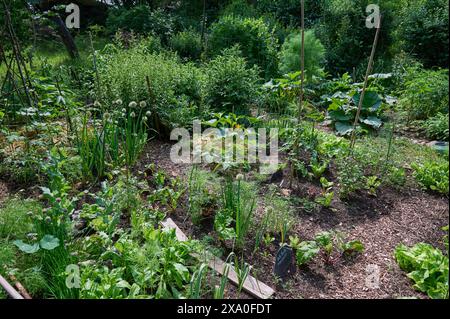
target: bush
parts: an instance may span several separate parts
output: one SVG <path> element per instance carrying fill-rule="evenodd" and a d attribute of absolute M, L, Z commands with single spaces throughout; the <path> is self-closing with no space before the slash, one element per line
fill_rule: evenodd
<path fill-rule="evenodd" d="M 295 33 L 288 37 L 282 47 L 282 50 L 280 54 L 280 71 L 285 74 L 287 73 L 296 72 L 301 70 L 301 58 L 300 54 L 301 50 L 301 33 Z M 314 76 L 319 75 L 320 67 L 321 63 L 324 61 L 325 51 L 324 47 L 316 37 L 312 31 L 307 31 L 305 34 L 305 73 L 308 79 L 310 79 Z"/>
<path fill-rule="evenodd" d="M 259 16 L 259 14 L 255 7 L 251 5 L 246 1 L 248 0 L 232 0 L 221 12 L 221 16 L 237 16 L 247 18 L 255 18 Z"/>
<path fill-rule="evenodd" d="M 250 66 L 258 65 L 263 71 L 266 78 L 272 77 L 277 72 L 277 41 L 267 26 L 262 19 L 243 18 L 232 16 L 225 16 L 211 26 L 211 33 L 208 44 L 208 51 L 210 56 L 214 57 L 221 54 L 224 49 L 233 47 L 238 43 L 243 55 L 247 60 Z"/>
<path fill-rule="evenodd" d="M 128 9 L 121 8 L 110 10 L 106 23 L 109 33 L 113 34 L 120 29 L 129 31 L 133 31 L 139 34 L 146 34 L 151 33 L 160 37 L 165 43 L 170 38 L 174 31 L 175 23 L 174 19 L 171 15 L 166 13 L 162 9 L 152 10 L 147 5 L 141 5 Z"/>
<path fill-rule="evenodd" d="M 201 36 L 196 32 L 191 29 L 191 30 L 184 31 L 180 32 L 172 37 L 169 42 L 170 42 L 170 47 L 178 53 L 180 57 L 184 59 L 191 60 L 196 60 L 200 58 L 202 51 Z"/>
<path fill-rule="evenodd" d="M 341 74 L 351 71 L 355 67 L 359 73 L 365 72 L 367 65 L 367 59 L 371 51 L 375 33 L 375 29 L 371 30 L 367 29 L 365 22 L 367 16 L 366 11 L 366 6 L 374 2 L 370 0 L 324 0 L 321 10 L 323 10 L 320 20 L 315 27 L 317 36 L 325 47 L 326 51 L 327 70 L 333 74 Z M 391 46 L 392 40 L 390 32 L 392 30 L 393 16 L 395 12 L 391 7 L 395 1 L 384 1 L 379 3 L 381 12 L 383 13 L 383 25 L 381 29 L 380 38 L 377 48 L 377 56 L 382 62 L 390 59 L 388 48 Z M 374 67 L 378 67 L 377 62 Z"/>
<path fill-rule="evenodd" d="M 260 11 L 264 13 L 268 13 L 273 15 L 280 21 L 286 25 L 294 25 L 299 26 L 301 22 L 300 20 L 301 12 L 300 10 L 301 6 L 301 0 L 260 0 L 256 2 L 256 8 Z M 315 0 L 313 1 L 305 1 L 305 23 L 310 26 L 318 20 L 322 13 L 322 9 L 324 5 L 324 0 Z"/>
<path fill-rule="evenodd" d="M 448 32 L 449 18 L 449 9 L 447 0 L 416 0 L 409 1 L 408 5 L 403 6 L 399 14 L 398 19 L 399 23 L 396 29 L 396 38 L 403 50 L 412 54 L 427 67 L 431 67 L 436 66 L 448 68 L 448 58 L 449 36 Z"/>
<path fill-rule="evenodd" d="M 206 103 L 213 109 L 226 112 L 232 112 L 238 114 L 249 114 L 249 107 L 256 98 L 258 77 L 258 69 L 254 67 L 250 69 L 246 67 L 246 60 L 240 54 L 237 48 L 224 50 L 223 55 L 217 57 L 204 67 L 207 76 L 205 86 L 205 93 Z"/>
<path fill-rule="evenodd" d="M 98 66 L 101 76 L 102 90 L 108 93 L 106 102 L 110 104 L 120 98 L 126 106 L 133 101 L 147 101 L 147 109 L 155 111 L 167 119 L 174 112 L 179 112 L 181 108 L 187 107 L 199 108 L 202 100 L 201 91 L 203 77 L 199 69 L 191 64 L 182 64 L 174 54 L 164 53 L 152 53 L 147 51 L 146 46 L 141 43 L 125 51 L 112 45 L 99 58 Z M 173 125 L 188 119 L 179 117 L 174 119 Z M 150 88 L 147 87 L 146 79 L 148 75 L 150 82 Z"/>
<path fill-rule="evenodd" d="M 426 133 L 428 138 L 440 140 L 445 141 L 449 141 L 449 115 L 440 113 L 435 116 L 429 119 L 424 123 L 423 122 L 423 127 Z"/>
<path fill-rule="evenodd" d="M 448 113 L 449 93 L 449 89 L 448 84 L 449 80 L 448 75 L 448 70 L 425 70 L 416 66 L 407 69 L 404 86 L 404 90 L 402 91 L 403 97 L 400 102 L 400 106 L 408 113 L 408 120 L 425 120 L 438 114 L 439 113 Z"/>

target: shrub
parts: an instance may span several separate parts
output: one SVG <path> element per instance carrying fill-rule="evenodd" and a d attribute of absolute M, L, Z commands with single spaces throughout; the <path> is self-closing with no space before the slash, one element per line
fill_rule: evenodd
<path fill-rule="evenodd" d="M 370 0 L 324 0 L 321 10 L 323 10 L 320 20 L 315 27 L 317 36 L 326 49 L 327 70 L 334 74 L 342 74 L 349 71 L 354 67 L 359 71 L 365 72 L 367 65 L 367 58 L 370 53 L 374 38 L 375 30 L 368 30 L 365 24 L 366 15 L 366 6 L 374 2 Z M 384 57 L 380 60 L 385 61 L 390 57 L 388 49 L 392 42 L 390 32 L 393 21 L 392 15 L 396 13 L 391 8 L 393 1 L 384 1 L 379 3 L 381 12 L 383 13 L 383 25 L 380 35 L 380 40 L 377 47 L 377 57 Z M 374 67 L 378 67 L 377 62 Z"/>
<path fill-rule="evenodd" d="M 259 16 L 258 12 L 255 8 L 255 7 L 251 5 L 246 1 L 248 0 L 232 0 L 221 12 L 221 16 L 237 16 L 247 18 L 254 18 Z"/>
<path fill-rule="evenodd" d="M 114 34 L 119 29 L 137 32 L 135 33 L 146 34 L 151 33 L 160 36 L 164 42 L 168 40 L 174 31 L 175 25 L 174 18 L 169 14 L 160 9 L 152 10 L 147 5 L 140 5 L 129 9 L 121 8 L 110 10 L 106 23 L 109 33 Z"/>
<path fill-rule="evenodd" d="M 277 41 L 267 26 L 262 19 L 244 18 L 232 16 L 227 16 L 222 18 L 211 26 L 211 33 L 208 44 L 208 49 L 210 56 L 214 57 L 221 54 L 224 49 L 232 47 L 239 43 L 243 56 L 247 59 L 249 66 L 257 65 L 263 70 L 265 77 L 269 78 L 275 74 L 277 69 L 277 50 L 276 52 Z"/>
<path fill-rule="evenodd" d="M 449 36 L 448 32 L 449 18 L 449 12 L 448 1 L 444 0 L 421 0 L 417 1 L 408 1 L 408 5 L 402 6 L 398 19 L 399 23 L 396 29 L 396 36 L 403 50 L 412 54 L 427 67 L 437 66 L 448 68 L 448 56 Z"/>
<path fill-rule="evenodd" d="M 156 111 L 166 119 L 173 113 L 178 111 L 182 108 L 190 107 L 196 110 L 201 104 L 201 90 L 203 79 L 201 71 L 192 64 L 182 64 L 175 55 L 164 53 L 149 53 L 141 43 L 127 50 L 123 50 L 115 47 L 100 55 L 98 65 L 101 76 L 102 88 L 108 94 L 107 98 L 109 104 L 118 99 L 122 100 L 125 106 L 134 101 L 148 101 L 146 110 Z M 185 118 L 173 118 L 175 125 Z M 150 82 L 150 88 L 147 87 L 146 79 L 148 75 Z"/>
<path fill-rule="evenodd" d="M 201 35 L 191 29 L 189 30 L 183 31 L 173 36 L 170 40 L 170 44 L 171 48 L 177 52 L 182 59 L 192 60 L 196 60 L 200 58 L 202 52 Z"/>
<path fill-rule="evenodd" d="M 440 113 L 435 116 L 429 119 L 423 124 L 423 128 L 424 128 L 428 138 L 449 141 L 449 115 Z"/>
<path fill-rule="evenodd" d="M 449 80 L 448 75 L 448 70 L 425 70 L 416 66 L 408 69 L 405 77 L 404 90 L 402 91 L 403 97 L 400 101 L 400 105 L 408 114 L 408 121 L 415 120 L 425 120 L 438 114 L 439 113 L 448 113 L 449 93 L 449 89 L 448 84 Z"/>
<path fill-rule="evenodd" d="M 301 58 L 300 54 L 301 50 L 301 33 L 294 33 L 288 37 L 282 47 L 282 50 L 280 54 L 280 71 L 285 74 L 302 70 L 301 69 Z M 325 50 L 323 46 L 311 30 L 306 32 L 305 33 L 305 73 L 309 80 L 313 76 L 319 74 L 321 64 L 324 60 Z"/>
<path fill-rule="evenodd" d="M 250 106 L 255 99 L 257 91 L 258 73 L 258 69 L 254 67 L 250 69 L 246 67 L 246 60 L 240 56 L 239 52 L 236 47 L 224 51 L 223 54 L 217 57 L 205 66 L 206 77 L 205 90 L 205 94 L 206 102 L 212 109 L 239 114 L 248 114 Z"/>
<path fill-rule="evenodd" d="M 423 164 L 424 165 L 413 164 L 412 167 L 414 170 L 414 176 L 423 188 L 433 190 L 448 196 L 449 190 L 449 165 L 448 160 L 440 163 L 432 162 L 430 161 Z"/>
<path fill-rule="evenodd" d="M 300 10 L 301 6 L 301 0 L 257 0 L 256 3 L 256 8 L 260 11 L 264 13 L 272 14 L 274 16 L 280 21 L 286 25 L 295 25 L 297 26 L 301 24 L 300 18 L 301 14 Z M 324 0 L 317 0 L 313 1 L 305 1 L 305 21 L 306 25 L 310 25 L 316 22 L 320 16 L 322 12 L 324 4 Z"/>

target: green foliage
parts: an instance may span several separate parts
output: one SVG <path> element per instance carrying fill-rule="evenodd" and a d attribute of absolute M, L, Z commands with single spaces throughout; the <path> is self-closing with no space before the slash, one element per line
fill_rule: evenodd
<path fill-rule="evenodd" d="M 25 200 L 17 198 L 11 198 L 1 204 L 0 209 L 0 238 L 12 239 L 15 238 L 23 238 L 24 235 L 32 230 L 31 220 L 29 215 L 39 214 L 41 210 L 39 203 L 33 200 Z"/>
<path fill-rule="evenodd" d="M 395 38 L 399 43 L 401 48 L 406 52 L 410 53 L 427 67 L 431 67 L 436 66 L 448 68 L 448 52 L 449 40 L 448 28 L 449 22 L 449 9 L 447 0 L 419 0 L 417 1 L 408 1 L 408 5 L 403 5 L 399 11 L 398 21 L 398 25 L 395 30 Z"/>
<path fill-rule="evenodd" d="M 121 99 L 126 106 L 133 101 L 148 101 L 144 113 L 149 110 L 153 113 L 148 125 L 159 132 L 164 126 L 168 128 L 187 125 L 196 115 L 202 99 L 203 76 L 201 70 L 191 64 L 182 64 L 174 54 L 148 52 L 143 41 L 129 49 L 125 50 L 113 45 L 106 48 L 99 58 L 98 68 L 101 75 L 101 81 L 103 90 L 108 93 L 106 104 L 112 106 L 114 101 Z M 150 82 L 148 88 L 146 80 L 147 75 Z"/>
<path fill-rule="evenodd" d="M 308 263 L 312 260 L 319 254 L 320 250 L 320 248 L 315 241 L 304 241 L 299 244 L 299 245 L 296 251 L 296 256 L 297 264 L 300 266 L 304 265 Z"/>
<path fill-rule="evenodd" d="M 423 164 L 412 163 L 412 167 L 414 170 L 414 176 L 423 188 L 438 192 L 448 196 L 449 190 L 449 162 L 445 160 L 440 162 L 426 162 Z"/>
<path fill-rule="evenodd" d="M 344 158 L 340 158 L 337 162 L 338 172 L 338 177 L 339 195 L 341 199 L 346 199 L 355 192 L 364 188 L 366 184 L 366 181 L 364 175 L 364 171 L 362 165 L 358 162 L 354 160 L 349 160 Z"/>
<path fill-rule="evenodd" d="M 231 235 L 235 235 L 236 239 L 236 247 L 241 248 L 244 246 L 246 237 L 253 222 L 253 216 L 256 204 L 256 196 L 253 185 L 243 181 L 241 181 L 240 174 L 235 182 L 230 177 L 226 178 L 222 193 L 222 200 L 223 208 L 222 212 L 217 214 L 215 222 L 215 226 L 221 236 L 221 237 L 230 239 Z M 235 225 L 234 230 L 234 234 L 228 230 L 229 226 L 233 223 Z"/>
<path fill-rule="evenodd" d="M 309 30 L 305 32 L 305 73 L 308 80 L 311 80 L 313 76 L 317 76 L 321 74 L 321 66 L 324 60 L 325 50 L 323 46 L 315 36 L 313 31 Z M 280 70 L 283 74 L 300 71 L 301 67 L 301 34 L 295 32 L 288 37 L 282 47 L 280 54 Z"/>
<path fill-rule="evenodd" d="M 189 212 L 194 223 L 197 224 L 204 218 L 211 217 L 217 205 L 218 181 L 215 175 L 206 171 L 194 167 L 191 171 L 189 178 L 188 190 L 189 196 Z"/>
<path fill-rule="evenodd" d="M 447 256 L 443 255 L 441 251 L 428 244 L 420 243 L 410 248 L 400 244 L 395 250 L 395 258 L 401 269 L 408 273 L 407 276 L 414 281 L 414 288 L 428 294 L 429 297 L 435 299 L 448 299 L 449 295 L 449 261 Z"/>
<path fill-rule="evenodd" d="M 245 59 L 241 57 L 236 48 L 225 50 L 225 51 L 209 63 L 206 67 L 205 100 L 207 104 L 212 109 L 224 112 L 231 112 L 237 114 L 249 114 L 251 105 L 255 98 L 257 91 L 258 73 L 256 68 L 247 69 Z"/>
<path fill-rule="evenodd" d="M 449 115 L 447 114 L 438 113 L 438 114 L 430 118 L 423 123 L 422 126 L 425 131 L 428 138 L 433 139 L 444 141 L 449 141 Z"/>
<path fill-rule="evenodd" d="M 221 16 L 236 16 L 246 18 L 254 18 L 258 16 L 259 15 L 255 7 L 250 4 L 249 4 L 247 0 L 232 0 L 221 12 Z"/>
<path fill-rule="evenodd" d="M 202 51 L 201 37 L 199 33 L 198 33 L 192 29 L 182 31 L 174 35 L 170 40 L 170 47 L 179 54 L 180 57 L 186 60 L 192 60 L 194 61 L 199 59 L 201 55 Z"/>
<path fill-rule="evenodd" d="M 263 72 L 265 78 L 270 78 L 276 73 L 278 63 L 277 59 L 276 40 L 262 19 L 243 18 L 235 16 L 225 16 L 211 26 L 210 36 L 208 42 L 208 49 L 209 55 L 213 57 L 222 54 L 223 50 L 229 48 L 239 45 L 243 55 L 248 63 L 249 67 L 258 66 Z"/>
<path fill-rule="evenodd" d="M 328 108 L 328 116 L 334 124 L 337 134 L 343 136 L 351 134 L 353 130 L 353 126 L 355 119 L 361 95 L 362 94 L 356 91 L 350 91 L 349 95 L 338 93 L 334 94 L 331 98 L 331 103 Z M 360 115 L 358 130 L 367 131 L 371 129 L 374 130 L 379 130 L 383 124 L 383 122 L 380 118 L 383 112 L 383 101 L 381 96 L 379 96 L 377 92 L 368 90 L 365 93 Z"/>
<path fill-rule="evenodd" d="M 151 33 L 160 37 L 165 41 L 173 34 L 175 26 L 174 18 L 169 14 L 160 9 L 152 10 L 147 5 L 140 5 L 129 9 L 119 8 L 109 10 L 108 18 L 106 24 L 109 33 L 114 34 L 117 30 L 121 29 L 138 33 L 146 34 Z"/>
<path fill-rule="evenodd" d="M 351 71 L 354 66 L 359 74 L 365 72 L 367 65 L 367 58 L 371 51 L 375 33 L 375 29 L 367 29 L 365 22 L 367 16 L 366 7 L 375 2 L 368 0 L 325 0 L 321 2 L 321 11 L 319 21 L 315 26 L 316 34 L 326 50 L 327 71 L 335 75 Z M 377 57 L 383 57 L 380 61 L 389 60 L 390 56 L 389 48 L 392 42 L 391 32 L 394 21 L 393 17 L 396 12 L 393 8 L 398 1 L 378 1 L 376 4 L 380 5 L 380 10 L 383 15 L 383 24 L 381 29 L 380 40 L 377 47 Z M 374 64 L 378 66 L 379 62 Z"/>
<path fill-rule="evenodd" d="M 267 219 L 266 224 L 265 232 L 272 234 L 279 234 L 280 240 L 283 243 L 285 243 L 289 232 L 295 221 L 293 215 L 292 210 L 287 200 L 279 196 L 275 192 L 275 188 L 269 191 L 267 199 L 267 205 L 269 205 L 265 213 L 264 219 Z"/>
<path fill-rule="evenodd" d="M 402 97 L 400 101 L 400 107 L 407 112 L 408 117 L 408 121 L 415 120 L 425 120 L 435 116 L 439 113 L 448 114 L 449 94 L 449 85 L 448 70 L 425 70 L 416 66 L 414 66 L 407 69 L 407 74 L 406 72 L 404 87 L 401 93 Z"/>

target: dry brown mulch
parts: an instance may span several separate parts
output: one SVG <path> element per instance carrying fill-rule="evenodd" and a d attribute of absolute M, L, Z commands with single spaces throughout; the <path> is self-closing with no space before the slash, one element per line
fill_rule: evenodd
<path fill-rule="evenodd" d="M 296 211 L 297 222 L 289 235 L 296 235 L 303 240 L 310 240 L 318 233 L 322 231 L 338 230 L 346 234 L 348 240 L 361 240 L 365 246 L 364 254 L 353 257 L 344 257 L 335 252 L 331 264 L 326 264 L 320 256 L 310 266 L 299 269 L 289 278 L 281 282 L 273 276 L 274 258 L 279 245 L 275 242 L 269 247 L 263 247 L 252 256 L 253 242 L 249 237 L 250 246 L 245 249 L 246 260 L 254 266 L 253 275 L 276 290 L 275 298 L 285 299 L 298 298 L 327 298 L 331 299 L 348 298 L 377 299 L 407 297 L 426 298 L 426 295 L 414 290 L 410 281 L 398 267 L 393 256 L 395 247 L 401 243 L 408 245 L 424 242 L 443 248 L 442 239 L 444 232 L 440 229 L 449 224 L 449 204 L 447 199 L 418 189 L 397 190 L 392 188 L 379 189 L 378 197 L 372 197 L 366 194 L 357 194 L 346 202 L 337 201 L 333 204 L 335 211 L 324 209 L 318 212 L 308 213 L 299 208 Z M 158 167 L 175 177 L 186 177 L 189 171 L 190 165 L 173 164 L 168 156 L 171 145 L 163 142 L 155 141 L 149 143 L 139 166 L 141 170 L 147 163 L 156 163 Z M 204 235 L 212 235 L 212 221 L 207 221 L 199 226 L 192 224 L 184 205 L 172 217 L 178 225 L 187 235 L 200 240 Z M 379 288 L 373 289 L 367 287 L 368 266 L 378 266 L 380 277 Z M 292 191 L 290 196 L 308 197 L 308 192 L 314 192 L 317 185 L 304 183 L 298 192 Z M 264 210 L 263 199 L 258 210 Z M 265 187 L 260 192 L 264 195 Z"/>

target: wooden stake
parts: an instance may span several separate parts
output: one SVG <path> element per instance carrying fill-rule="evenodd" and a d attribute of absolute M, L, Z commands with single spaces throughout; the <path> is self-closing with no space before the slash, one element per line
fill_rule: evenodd
<path fill-rule="evenodd" d="M 23 286 L 17 279 L 14 275 L 10 275 L 10 279 L 13 281 L 15 286 L 20 293 L 24 298 L 25 299 L 32 299 L 32 298 L 27 291 Z"/>
<path fill-rule="evenodd" d="M 203 13 L 202 20 L 201 37 L 201 47 L 203 51 L 205 48 L 205 43 L 204 45 L 205 40 L 205 36 L 206 22 L 206 0 L 203 0 Z"/>
<path fill-rule="evenodd" d="M 305 35 L 304 28 L 305 30 L 304 17 L 304 0 L 301 0 L 301 86 L 300 91 L 299 108 L 299 112 L 298 116 L 299 122 L 299 124 L 302 118 L 303 107 L 304 91 L 304 65 L 305 39 Z"/>
<path fill-rule="evenodd" d="M 356 112 L 355 120 L 353 125 L 353 129 L 351 137 L 351 144 L 350 149 L 352 153 L 353 151 L 356 140 L 356 130 L 360 117 L 360 115 L 362 107 L 366 89 L 368 84 L 368 80 L 370 75 L 372 71 L 374 59 L 375 54 L 381 28 L 381 18 L 380 16 L 380 21 L 376 32 L 374 41 L 366 73 L 365 78 L 364 84 L 360 97 L 358 105 L 357 114 Z"/>

